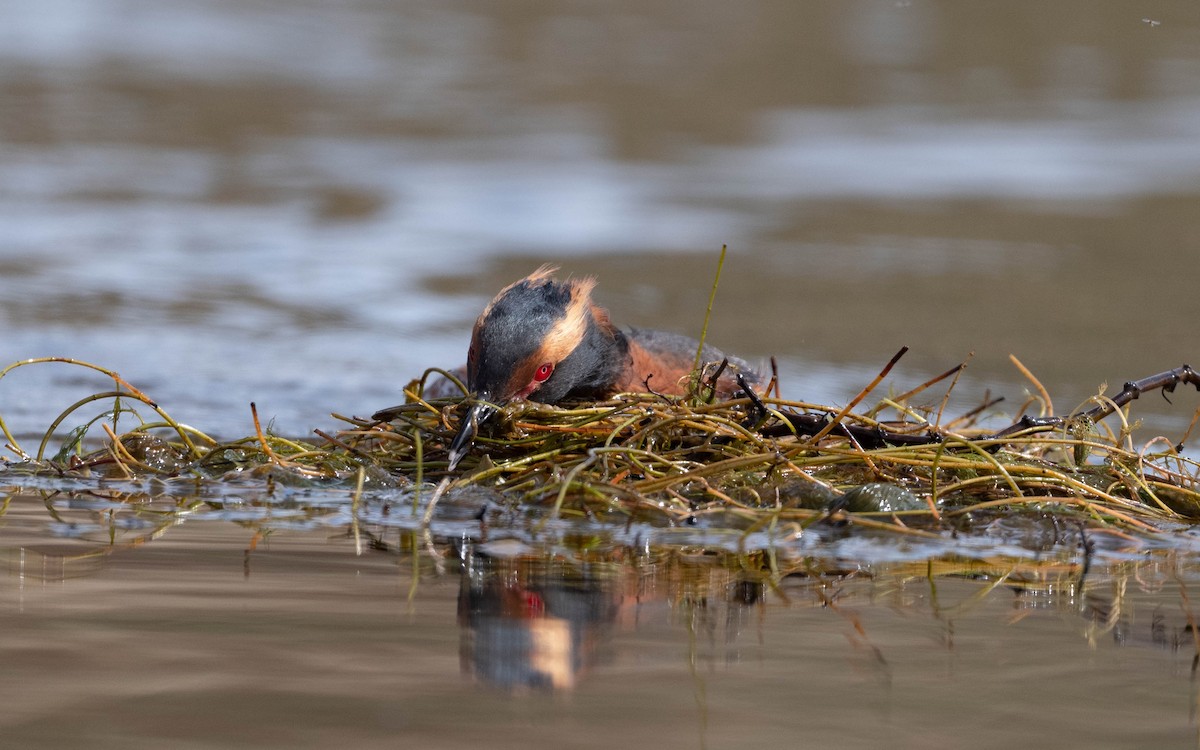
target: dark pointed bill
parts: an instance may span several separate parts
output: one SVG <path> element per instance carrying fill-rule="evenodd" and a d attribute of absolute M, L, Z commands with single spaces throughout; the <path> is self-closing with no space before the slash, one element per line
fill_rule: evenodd
<path fill-rule="evenodd" d="M 497 411 L 497 407 L 480 399 L 471 406 L 464 418 L 458 432 L 450 445 L 448 470 L 453 471 L 458 463 L 468 452 L 477 433 L 479 425 L 485 421 Z"/>

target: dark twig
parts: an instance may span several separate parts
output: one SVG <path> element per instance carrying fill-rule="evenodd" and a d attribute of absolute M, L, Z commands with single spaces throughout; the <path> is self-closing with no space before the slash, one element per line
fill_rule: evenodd
<path fill-rule="evenodd" d="M 892 400 L 898 403 L 906 402 L 916 395 L 930 387 L 947 378 L 959 374 L 966 366 L 967 363 L 963 362 L 941 374 L 898 396 L 892 398 Z"/>
<path fill-rule="evenodd" d="M 698 386 L 697 396 L 703 398 L 704 389 L 708 388 L 709 394 L 708 400 L 712 399 L 716 392 L 718 380 L 728 366 L 729 362 L 728 358 L 724 358 L 717 366 L 713 372 Z"/>
<path fill-rule="evenodd" d="M 984 401 L 978 406 L 956 418 L 950 423 L 951 425 L 969 422 L 988 409 L 1004 401 L 1004 396 L 991 398 L 989 393 L 985 393 Z"/>
<path fill-rule="evenodd" d="M 736 375 L 736 381 L 742 390 L 750 400 L 753 406 L 753 421 L 756 422 L 766 417 L 768 413 L 768 410 L 743 373 L 739 372 Z"/>
<path fill-rule="evenodd" d="M 1028 432 L 1040 432 L 1060 428 L 1070 423 L 1081 421 L 1093 423 L 1108 416 L 1148 391 L 1161 390 L 1166 400 L 1166 394 L 1173 393 L 1178 384 L 1193 385 L 1200 391 L 1200 374 L 1186 364 L 1180 367 L 1153 375 L 1139 380 L 1126 382 L 1122 390 L 1111 399 L 1105 399 L 1092 408 L 1064 417 L 1057 416 L 1041 417 L 1025 416 L 1012 425 L 992 435 L 989 439 L 1000 439 L 1016 434 Z"/>
<path fill-rule="evenodd" d="M 853 399 L 836 414 L 826 426 L 811 436 L 813 444 L 815 443 L 841 425 L 843 418 L 851 412 L 856 405 L 860 402 L 883 381 L 897 363 L 909 350 L 909 346 L 902 346 L 900 350 L 895 354 L 873 380 Z"/>
<path fill-rule="evenodd" d="M 1161 390 L 1165 394 L 1173 393 L 1178 384 L 1193 385 L 1200 391 L 1200 374 L 1188 365 L 1183 366 L 1138 380 L 1125 383 L 1121 392 L 1091 408 L 1068 416 L 1032 417 L 1026 416 L 1003 430 L 981 439 L 990 441 L 1001 440 L 1018 434 L 1053 430 L 1077 421 L 1094 422 L 1105 418 L 1148 391 Z M 835 435 L 850 438 L 868 450 L 888 446 L 916 446 L 940 443 L 943 439 L 940 434 L 931 430 L 924 434 L 894 432 L 880 428 L 845 424 L 838 420 L 831 427 L 832 420 L 826 414 L 802 414 L 783 412 L 788 425 L 776 424 L 760 430 L 760 434 L 769 437 L 780 437 L 795 433 L 802 436 Z M 755 405 L 756 410 L 763 408 L 748 383 L 739 379 L 739 384 Z"/>
<path fill-rule="evenodd" d="M 759 432 L 766 437 L 781 437 L 795 433 L 802 436 L 812 436 L 824 434 L 851 438 L 865 449 L 878 449 L 889 445 L 900 446 L 916 446 L 934 444 L 942 441 L 941 435 L 933 433 L 922 434 L 893 432 L 877 427 L 848 424 L 840 421 L 830 427 L 833 420 L 826 414 L 800 414 L 788 412 L 780 412 L 791 426 L 776 424 L 763 429 Z"/>

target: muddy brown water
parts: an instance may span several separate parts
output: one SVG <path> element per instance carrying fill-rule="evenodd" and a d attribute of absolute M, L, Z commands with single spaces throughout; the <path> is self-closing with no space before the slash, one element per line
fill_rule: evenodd
<path fill-rule="evenodd" d="M 695 545 L 580 543 L 552 533 L 535 540 L 461 521 L 416 536 L 368 522 L 346 525 L 342 514 L 293 501 L 274 508 L 229 502 L 172 514 L 161 497 L 136 511 L 92 500 L 8 495 L 0 538 L 6 571 L 0 593 L 5 691 L 0 723 L 8 747 L 256 747 L 529 746 L 609 747 L 614 743 L 671 747 L 1009 747 L 1016 743 L 1100 747 L 1187 747 L 1197 743 L 1196 639 L 1190 627 L 1198 580 L 1194 558 L 1167 549 L 1097 561 L 1085 576 L 1070 555 L 876 561 L 777 555 L 778 576 Z"/>
<path fill-rule="evenodd" d="M 0 366 L 29 357 L 66 355 L 116 369 L 182 421 L 226 439 L 252 433 L 249 402 L 284 435 L 337 428 L 329 412 L 364 415 L 397 402 L 402 385 L 429 366 L 461 364 L 472 319 L 496 290 L 545 261 L 599 278 L 598 295 L 619 323 L 698 333 L 719 247 L 729 245 L 709 341 L 755 362 L 776 357 L 786 397 L 844 405 L 902 345 L 912 347 L 882 391 L 902 392 L 975 353 L 947 408 L 961 414 L 989 395 L 1006 397 L 991 419 L 1010 419 L 1031 388 L 1008 359 L 1014 354 L 1046 384 L 1060 413 L 1123 381 L 1199 360 L 1193 314 L 1200 263 L 1200 9 L 1183 0 L 1144 4 L 918 1 L 549 4 L 244 2 L 10 0 L 0 22 Z M 922 548 L 855 538 L 758 539 L 796 569 L 766 585 L 727 560 L 728 539 L 604 537 L 600 557 L 579 556 L 579 528 L 548 538 L 519 533 L 491 549 L 467 519 L 405 547 L 412 524 L 384 524 L 373 495 L 362 518 L 351 515 L 345 493 L 313 491 L 283 507 L 260 487 L 206 488 L 211 497 L 183 516 L 169 499 L 158 516 L 95 502 L 96 485 L 30 483 L 1 472 L 3 747 L 546 746 L 1008 747 L 1016 743 L 1103 747 L 1194 747 L 1198 743 L 1189 620 L 1196 571 L 1194 534 L 1185 527 L 1150 545 L 1107 540 L 1089 563 L 1070 534 L 1038 529 Z M 21 368 L 0 380 L 0 417 L 27 447 L 67 405 L 112 382 L 61 364 Z M 1138 439 L 1183 437 L 1200 399 L 1185 392 L 1137 401 Z M 363 543 L 371 524 L 383 524 L 383 549 Z M 969 570 L 916 569 L 966 559 Z"/>

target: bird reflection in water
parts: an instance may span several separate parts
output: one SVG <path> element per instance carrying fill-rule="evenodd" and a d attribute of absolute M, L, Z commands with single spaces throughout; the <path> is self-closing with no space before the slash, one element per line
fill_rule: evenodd
<path fill-rule="evenodd" d="M 488 557 L 469 548 L 465 549 L 457 614 L 461 630 L 460 657 L 464 673 L 492 686 L 508 690 L 530 689 L 569 690 L 592 668 L 612 659 L 614 633 L 647 625 L 659 615 L 664 619 L 676 616 L 693 618 L 692 626 L 716 646 L 716 633 L 724 627 L 726 656 L 737 660 L 737 635 L 749 619 L 745 614 L 764 603 L 765 583 L 744 579 L 737 572 L 719 568 L 681 566 L 674 564 L 644 568 L 625 565 L 554 562 L 528 556 Z"/>
<path fill-rule="evenodd" d="M 497 560 L 476 557 L 463 569 L 458 605 L 458 616 L 462 635 L 460 651 L 463 673 L 472 674 L 482 681 L 501 688 L 571 689 L 580 675 L 603 657 L 623 599 L 616 581 L 612 577 L 582 569 L 553 571 L 539 561 Z"/>

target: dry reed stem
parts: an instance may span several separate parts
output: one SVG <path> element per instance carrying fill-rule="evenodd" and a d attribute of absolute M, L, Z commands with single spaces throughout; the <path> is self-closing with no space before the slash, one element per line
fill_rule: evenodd
<path fill-rule="evenodd" d="M 1038 378 L 1014 355 L 1010 354 L 1009 359 L 1027 380 L 1029 380 L 1034 387 L 1038 398 L 1042 404 L 1042 416 L 1055 413 L 1053 407 L 1052 401 L 1048 392 Z"/>

